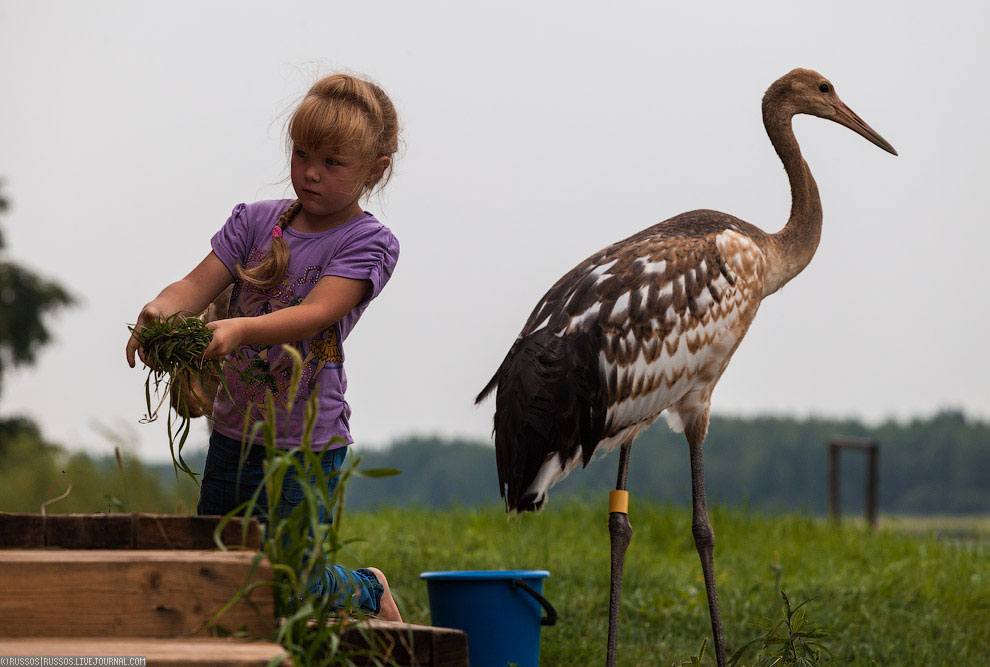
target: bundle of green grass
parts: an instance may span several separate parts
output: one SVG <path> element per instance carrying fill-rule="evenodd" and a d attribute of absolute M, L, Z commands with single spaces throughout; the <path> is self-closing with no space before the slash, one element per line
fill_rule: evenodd
<path fill-rule="evenodd" d="M 180 469 L 195 479 L 196 475 L 182 459 L 181 452 L 189 433 L 191 419 L 211 412 L 214 397 L 221 382 L 221 360 L 204 361 L 202 357 L 212 338 L 212 332 L 200 318 L 176 314 L 149 323 L 139 328 L 132 326 L 127 327 L 140 343 L 149 372 L 145 383 L 147 412 L 141 423 L 155 422 L 166 398 L 170 399 L 167 422 L 170 449 L 177 474 Z M 156 407 L 152 408 L 152 385 L 155 393 L 161 397 Z"/>

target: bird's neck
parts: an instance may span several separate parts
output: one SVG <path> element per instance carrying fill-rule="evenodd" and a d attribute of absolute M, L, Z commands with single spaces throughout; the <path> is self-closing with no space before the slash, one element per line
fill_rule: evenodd
<path fill-rule="evenodd" d="M 804 160 L 792 129 L 791 121 L 793 114 L 765 99 L 763 108 L 764 122 L 769 138 L 782 162 L 790 183 L 792 199 L 790 216 L 786 225 L 780 232 L 769 236 L 767 251 L 768 257 L 768 270 L 764 291 L 764 296 L 774 293 L 804 269 L 813 257 L 820 241 L 822 221 L 822 208 L 816 183 L 807 164 Z"/>

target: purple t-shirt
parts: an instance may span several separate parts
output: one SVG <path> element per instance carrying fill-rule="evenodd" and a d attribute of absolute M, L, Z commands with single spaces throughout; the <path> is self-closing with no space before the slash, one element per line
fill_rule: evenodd
<path fill-rule="evenodd" d="M 241 346 L 242 360 L 235 351 L 223 363 L 223 373 L 234 403 L 221 387 L 214 404 L 214 429 L 229 437 L 241 439 L 247 406 L 254 402 L 253 421 L 263 419 L 266 389 L 273 391 L 276 409 L 276 446 L 282 449 L 297 447 L 302 441 L 305 402 L 312 395 L 318 395 L 319 412 L 311 439 L 313 450 L 342 447 L 353 442 L 349 429 L 350 409 L 344 397 L 347 384 L 343 366 L 343 343 L 370 301 L 379 294 L 391 276 L 399 254 L 399 244 L 390 230 L 366 212 L 323 233 L 300 233 L 290 226 L 282 234 L 289 248 L 289 266 L 280 286 L 265 291 L 239 280 L 235 268 L 239 263 L 248 269 L 259 264 L 267 254 L 275 224 L 292 200 L 276 200 L 236 205 L 229 219 L 210 241 L 214 252 L 235 277 L 229 317 L 254 317 L 299 304 L 324 275 L 369 280 L 372 287 L 362 301 L 337 322 L 309 339 L 291 342 L 303 358 L 303 372 L 297 397 L 287 418 L 285 409 L 292 370 L 292 359 L 279 345 Z M 254 442 L 262 442 L 260 433 Z"/>

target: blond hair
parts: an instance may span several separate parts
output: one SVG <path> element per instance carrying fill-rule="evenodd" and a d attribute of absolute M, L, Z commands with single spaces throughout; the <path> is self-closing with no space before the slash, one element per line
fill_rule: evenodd
<path fill-rule="evenodd" d="M 330 154 L 345 154 L 362 165 L 370 168 L 382 157 L 390 158 L 382 172 L 373 172 L 360 193 L 362 197 L 386 185 L 393 171 L 393 156 L 397 152 L 399 129 L 397 112 L 387 94 L 376 84 L 348 74 L 338 73 L 320 79 L 310 89 L 288 120 L 286 136 L 288 152 L 295 144 L 312 151 Z M 282 237 L 274 237 L 268 253 L 258 266 L 248 269 L 237 265 L 238 276 L 244 281 L 260 289 L 273 289 L 281 282 L 288 266 L 289 248 Z M 297 200 L 280 215 L 277 225 L 283 230 L 302 207 Z"/>

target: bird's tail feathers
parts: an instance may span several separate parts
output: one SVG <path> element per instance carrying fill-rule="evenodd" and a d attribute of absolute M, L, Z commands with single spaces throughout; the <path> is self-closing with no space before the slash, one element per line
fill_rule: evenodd
<path fill-rule="evenodd" d="M 604 414 L 603 379 L 600 372 L 592 333 L 586 332 L 560 338 L 543 330 L 517 341 L 493 379 L 480 395 L 479 400 L 497 386 L 495 424 L 495 441 L 500 490 L 509 512 L 537 511 L 544 504 L 547 490 L 580 462 L 586 465 L 604 432 Z"/>
<path fill-rule="evenodd" d="M 500 369 L 493 376 L 489 382 L 475 398 L 474 403 L 477 405 L 484 401 L 487 397 L 498 385 Z"/>

